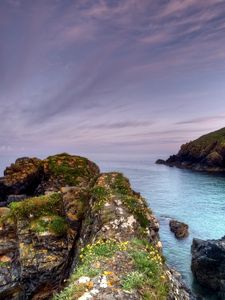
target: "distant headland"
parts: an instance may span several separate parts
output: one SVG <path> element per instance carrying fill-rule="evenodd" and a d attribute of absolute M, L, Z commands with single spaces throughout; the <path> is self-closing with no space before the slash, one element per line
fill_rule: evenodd
<path fill-rule="evenodd" d="M 162 164 L 173 167 L 185 168 L 194 170 L 198 171 L 219 172 L 225 172 L 225 128 L 221 129 L 202 136 L 195 140 L 182 145 L 178 153 L 178 154 L 170 156 L 167 160 L 158 159 L 156 162 L 158 164 Z"/>

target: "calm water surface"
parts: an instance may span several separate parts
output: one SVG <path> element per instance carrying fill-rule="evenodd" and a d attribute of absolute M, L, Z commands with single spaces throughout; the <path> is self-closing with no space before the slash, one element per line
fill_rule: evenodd
<path fill-rule="evenodd" d="M 193 237 L 205 239 L 218 239 L 225 235 L 225 177 L 218 175 L 212 175 L 204 173 L 200 173 L 157 165 L 152 162 L 99 162 L 102 171 L 110 171 L 114 170 L 122 172 L 129 178 L 135 190 L 141 192 L 160 221 L 160 235 L 164 248 L 164 253 L 169 264 L 175 267 L 182 275 L 184 280 L 194 293 L 203 296 L 203 299 L 219 299 L 216 295 L 200 288 L 193 280 L 190 268 L 191 257 L 190 250 Z M 188 223 L 190 230 L 190 234 L 188 238 L 181 241 L 175 239 L 168 226 L 170 217 Z"/>

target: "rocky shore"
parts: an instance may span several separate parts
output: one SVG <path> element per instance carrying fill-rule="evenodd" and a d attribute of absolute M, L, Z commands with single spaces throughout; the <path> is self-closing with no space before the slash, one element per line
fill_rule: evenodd
<path fill-rule="evenodd" d="M 194 239 L 192 245 L 192 261 L 191 268 L 194 275 L 198 281 L 201 285 L 211 289 L 218 293 L 222 300 L 225 296 L 225 237 L 218 240 L 209 240 L 203 241 L 205 240 Z"/>
<path fill-rule="evenodd" d="M 163 164 L 172 167 L 174 166 L 179 168 L 183 168 L 190 169 L 198 171 L 217 172 L 225 172 L 225 128 L 216 131 L 205 135 L 195 140 L 185 144 L 181 146 L 178 154 L 170 156 L 167 160 L 158 159 L 156 162 L 158 164 Z"/>
<path fill-rule="evenodd" d="M 159 223 L 140 194 L 132 190 L 129 181 L 120 173 L 101 173 L 97 165 L 85 158 L 64 154 L 60 154 L 41 160 L 34 158 L 21 158 L 5 170 L 4 176 L 0 182 L 0 197 L 1 201 L 0 216 L 0 299 L 53 299 L 57 300 L 70 299 L 109 299 L 168 299 L 173 300 L 192 299 L 191 295 L 183 283 L 180 274 L 168 267 L 162 254 L 162 247 L 159 237 Z"/>

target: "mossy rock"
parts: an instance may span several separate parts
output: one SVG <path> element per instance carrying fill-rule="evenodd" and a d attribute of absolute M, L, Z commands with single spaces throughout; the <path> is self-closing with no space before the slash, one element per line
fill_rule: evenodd
<path fill-rule="evenodd" d="M 64 153 L 56 155 L 51 156 L 43 161 L 45 177 L 49 179 L 47 180 L 49 184 L 57 187 L 61 187 L 66 185 L 69 186 L 87 186 L 92 182 L 94 178 L 99 175 L 99 169 L 97 165 L 90 161 L 86 158 L 78 156 L 74 156 Z"/>
<path fill-rule="evenodd" d="M 21 202 L 12 202 L 9 206 L 11 210 L 11 214 L 14 218 L 19 219 L 17 218 L 23 219 L 36 218 L 41 216 L 57 214 L 61 215 L 63 210 L 62 205 L 62 199 L 61 194 L 57 193 L 53 193 L 53 194 L 36 197 L 30 198 L 25 200 Z"/>
<path fill-rule="evenodd" d="M 50 216 L 45 215 L 47 216 L 42 216 L 32 221 L 30 225 L 31 230 L 32 230 L 38 234 L 43 235 L 53 234 L 59 236 L 65 235 L 67 232 L 68 228 L 68 224 L 66 221 L 65 217 L 64 217 L 57 215 L 48 215 Z"/>

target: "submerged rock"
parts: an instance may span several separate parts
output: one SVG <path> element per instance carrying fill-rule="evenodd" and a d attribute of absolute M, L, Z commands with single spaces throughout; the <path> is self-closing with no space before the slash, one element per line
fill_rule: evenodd
<path fill-rule="evenodd" d="M 206 240 L 206 241 L 198 239 L 194 239 L 192 245 L 191 252 L 192 250 L 192 259 L 191 268 L 194 275 L 199 283 L 205 287 L 210 288 L 223 294 L 225 293 L 225 236 L 221 239 L 217 240 Z"/>
<path fill-rule="evenodd" d="M 169 224 L 170 228 L 170 230 L 174 233 L 176 238 L 181 239 L 187 237 L 189 234 L 188 229 L 188 225 L 182 222 L 180 222 L 176 220 L 170 220 Z"/>

